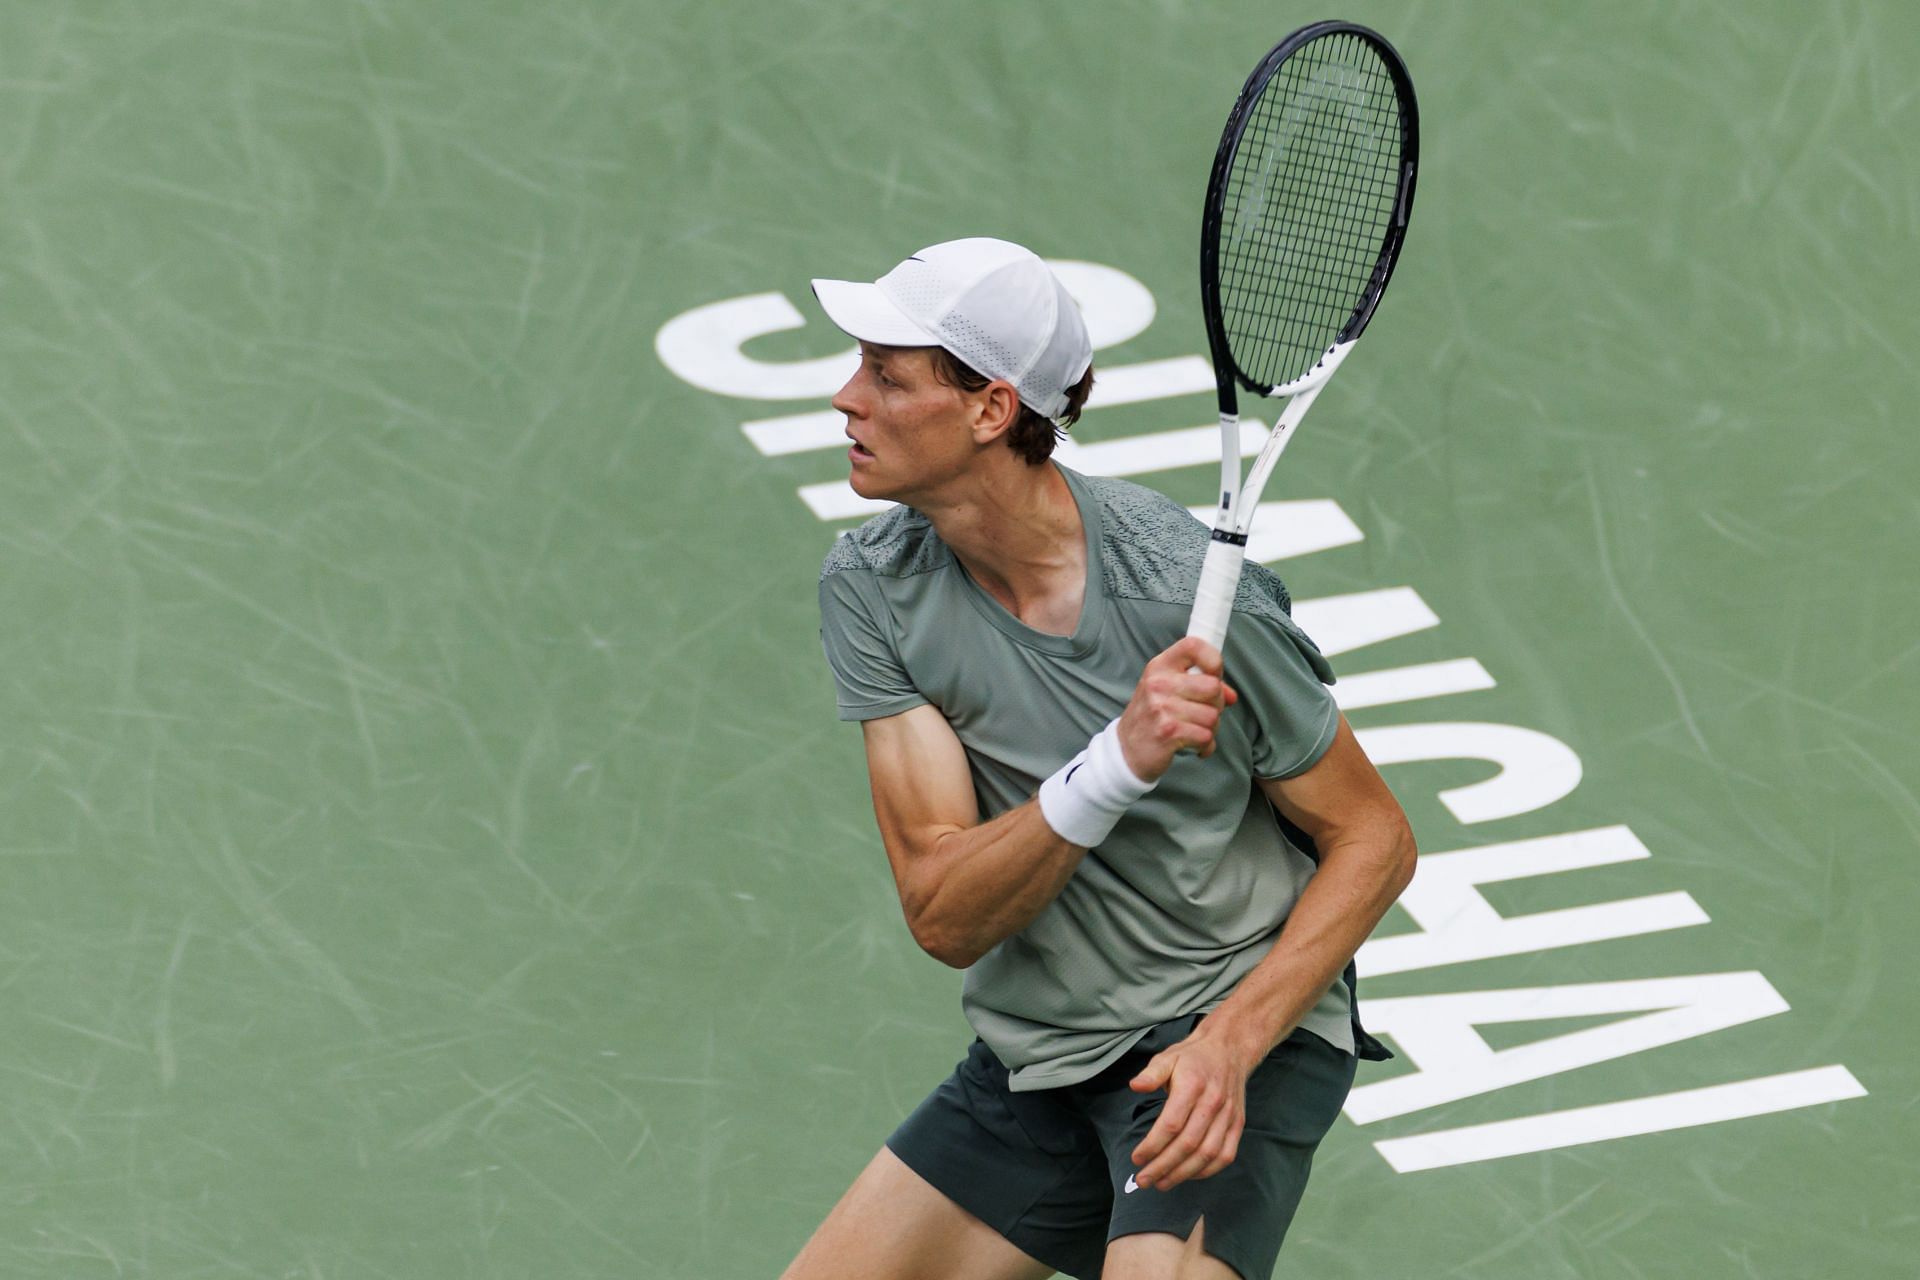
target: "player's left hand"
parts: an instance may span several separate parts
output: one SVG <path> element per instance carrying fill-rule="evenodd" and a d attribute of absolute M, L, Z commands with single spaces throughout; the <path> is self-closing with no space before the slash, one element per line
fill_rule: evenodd
<path fill-rule="evenodd" d="M 1154 1126 L 1132 1154 L 1132 1161 L 1142 1169 L 1134 1178 L 1139 1187 L 1166 1190 L 1186 1180 L 1209 1177 L 1233 1162 L 1244 1126 L 1246 1081 L 1253 1068 L 1222 1039 L 1206 1036 L 1204 1020 L 1191 1036 L 1156 1055 L 1129 1084 L 1133 1091 L 1147 1093 L 1165 1089 L 1169 1095 Z"/>

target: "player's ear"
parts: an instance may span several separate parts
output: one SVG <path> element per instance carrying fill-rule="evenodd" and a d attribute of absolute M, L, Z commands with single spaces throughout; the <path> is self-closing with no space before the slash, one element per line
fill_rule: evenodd
<path fill-rule="evenodd" d="M 1009 382 L 1002 380 L 994 380 L 978 394 L 973 425 L 973 436 L 977 445 L 986 445 L 1004 436 L 1019 419 L 1020 405 L 1017 393 Z"/>

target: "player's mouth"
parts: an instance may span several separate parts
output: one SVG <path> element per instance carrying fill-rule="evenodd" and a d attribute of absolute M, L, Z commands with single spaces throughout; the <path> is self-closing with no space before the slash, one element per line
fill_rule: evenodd
<path fill-rule="evenodd" d="M 872 460 L 875 455 L 864 447 L 855 439 L 848 451 L 849 462 L 855 463 Z"/>

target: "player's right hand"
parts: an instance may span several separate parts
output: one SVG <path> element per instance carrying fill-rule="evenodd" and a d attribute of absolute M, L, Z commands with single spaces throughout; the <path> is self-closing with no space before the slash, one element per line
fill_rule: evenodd
<path fill-rule="evenodd" d="M 1223 667 L 1221 653 L 1198 637 L 1184 637 L 1149 661 L 1120 720 L 1118 734 L 1128 766 L 1141 780 L 1155 781 L 1170 767 L 1173 757 L 1182 749 L 1191 749 L 1204 758 L 1214 752 L 1216 728 L 1223 709 L 1237 701 L 1239 695 L 1221 678 Z"/>

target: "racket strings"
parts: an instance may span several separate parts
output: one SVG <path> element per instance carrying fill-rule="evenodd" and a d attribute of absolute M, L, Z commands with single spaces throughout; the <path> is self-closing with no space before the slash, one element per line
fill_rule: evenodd
<path fill-rule="evenodd" d="M 1337 55 L 1369 52 L 1364 44 L 1345 36 L 1335 58 L 1292 59 L 1252 122 L 1265 186 L 1252 207 L 1242 203 L 1237 224 L 1237 246 L 1245 258 L 1276 228 L 1297 227 L 1290 258 L 1268 254 L 1258 282 L 1269 287 L 1285 284 L 1288 266 L 1309 292 L 1324 293 L 1332 287 L 1334 304 L 1350 303 L 1354 276 L 1370 273 L 1379 242 L 1375 232 L 1384 225 L 1397 184 L 1397 132 L 1388 113 L 1398 107 L 1388 78 L 1380 74 L 1372 84 L 1356 81 L 1352 63 Z M 1239 169 L 1244 193 L 1248 168 Z"/>
<path fill-rule="evenodd" d="M 1234 360 L 1251 381 L 1268 386 L 1290 382 L 1314 366 L 1359 308 L 1377 271 L 1399 190 L 1402 146 L 1402 109 L 1392 76 L 1369 42 L 1343 32 L 1305 45 L 1282 63 L 1254 105 L 1231 162 L 1221 219 L 1220 298 Z"/>
<path fill-rule="evenodd" d="M 1324 70 L 1282 115 L 1270 109 L 1255 118 L 1256 155 L 1264 157 L 1253 204 L 1241 203 L 1238 242 L 1229 268 L 1262 265 L 1238 273 L 1249 288 L 1235 291 L 1233 310 L 1250 340 L 1240 344 L 1263 380 L 1284 382 L 1312 365 L 1352 313 L 1370 278 L 1385 214 L 1390 213 L 1391 183 L 1374 177 L 1369 187 L 1367 118 L 1354 116 L 1353 81 L 1334 79 L 1335 92 L 1327 92 Z M 1314 77 L 1312 67 L 1303 67 L 1286 78 Z M 1383 158 L 1374 147 L 1375 173 Z M 1275 155 L 1288 162 L 1274 168 Z"/>
<path fill-rule="evenodd" d="M 1239 273 L 1247 288 L 1235 291 L 1233 310 L 1243 337 L 1240 354 L 1258 380 L 1277 383 L 1289 380 L 1311 367 L 1351 316 L 1371 276 L 1382 223 L 1379 207 L 1385 184 L 1377 184 L 1370 212 L 1364 180 L 1357 181 L 1354 133 L 1326 115 L 1333 107 L 1322 107 L 1319 119 L 1306 122 L 1314 130 L 1279 140 L 1295 163 L 1277 174 L 1264 174 L 1256 216 L 1267 220 L 1251 225 L 1267 233 L 1241 236 L 1239 248 L 1247 263 L 1230 260 L 1230 268 L 1261 264 Z M 1262 137 L 1263 144 L 1272 148 L 1277 140 Z"/>

